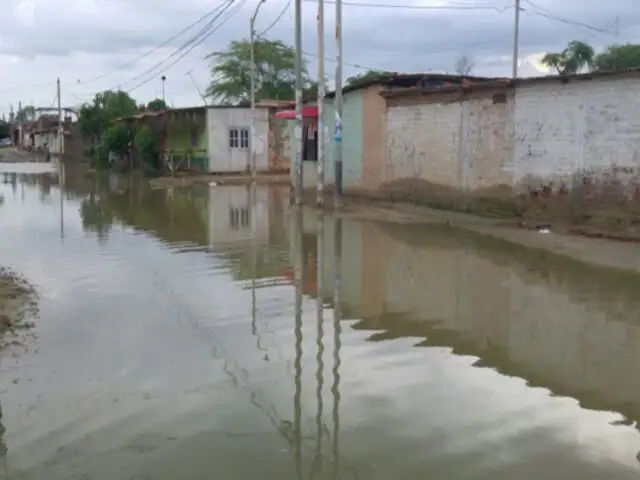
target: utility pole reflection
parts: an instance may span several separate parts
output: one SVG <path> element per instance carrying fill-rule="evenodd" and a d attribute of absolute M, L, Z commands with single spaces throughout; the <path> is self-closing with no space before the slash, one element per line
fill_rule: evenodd
<path fill-rule="evenodd" d="M 323 360 L 324 350 L 323 299 L 324 247 L 324 213 L 319 209 L 317 216 L 317 237 L 316 272 L 317 276 L 316 281 L 317 287 L 316 294 L 317 318 L 317 332 L 316 336 L 317 350 L 316 361 L 317 365 L 316 376 L 316 399 L 317 403 L 316 422 L 316 445 L 314 459 L 311 471 L 312 476 L 320 472 L 322 465 L 322 455 L 323 415 L 324 405 L 323 398 L 324 376 L 324 364 Z"/>
<path fill-rule="evenodd" d="M 334 229 L 334 266 L 333 305 L 334 309 L 333 326 L 334 339 L 333 372 L 333 383 L 332 387 L 333 401 L 333 410 L 332 414 L 333 424 L 333 442 L 334 471 L 337 477 L 339 470 L 339 440 L 340 420 L 339 416 L 340 398 L 339 383 L 340 385 L 340 373 L 339 373 L 341 361 L 340 357 L 341 341 L 341 327 L 340 323 L 341 317 L 341 272 L 342 250 L 342 218 L 336 218 Z"/>
<path fill-rule="evenodd" d="M 295 322 L 294 326 L 295 344 L 295 359 L 294 363 L 295 377 L 294 412 L 295 457 L 295 461 L 297 478 L 302 479 L 302 424 L 302 409 L 301 405 L 302 385 L 302 343 L 303 339 L 302 326 L 302 268 L 304 256 L 302 237 L 303 237 L 303 227 L 302 210 L 300 206 L 296 206 L 293 211 L 294 219 L 293 239 L 294 267 L 295 303 Z"/>

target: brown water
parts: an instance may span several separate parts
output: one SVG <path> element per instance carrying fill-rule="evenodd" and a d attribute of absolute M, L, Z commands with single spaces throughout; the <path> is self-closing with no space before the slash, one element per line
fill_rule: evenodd
<path fill-rule="evenodd" d="M 23 479 L 185 480 L 298 479 L 638 479 L 640 440 L 636 426 L 640 416 L 640 277 L 618 275 L 570 262 L 546 263 L 531 253 L 444 227 L 400 226 L 316 217 L 313 211 L 290 212 L 287 189 L 257 189 L 254 226 L 246 186 L 150 192 L 129 178 L 90 183 L 80 173 L 67 168 L 62 196 L 56 174 L 36 175 L 34 165 L 0 165 L 0 263 L 22 274 L 40 289 L 40 314 L 34 329 L 37 337 L 0 355 L 0 396 L 5 452 L 0 461 L 0 478 Z"/>

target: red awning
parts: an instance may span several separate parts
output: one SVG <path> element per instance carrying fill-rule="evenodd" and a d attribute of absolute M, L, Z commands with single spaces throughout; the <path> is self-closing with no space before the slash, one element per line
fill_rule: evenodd
<path fill-rule="evenodd" d="M 295 119 L 296 115 L 295 108 L 290 110 L 283 110 L 276 113 L 275 116 L 276 119 L 284 119 L 288 120 Z M 317 118 L 318 114 L 318 108 L 315 106 L 307 106 L 302 108 L 303 117 L 310 118 Z"/>

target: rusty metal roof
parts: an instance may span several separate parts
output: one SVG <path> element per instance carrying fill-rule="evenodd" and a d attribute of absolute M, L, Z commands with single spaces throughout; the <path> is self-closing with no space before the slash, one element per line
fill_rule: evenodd
<path fill-rule="evenodd" d="M 417 87 L 398 90 L 387 90 L 379 93 L 381 96 L 389 98 L 411 95 L 430 95 L 457 92 L 478 91 L 476 90 L 503 88 L 512 88 L 521 85 L 528 85 L 540 83 L 551 83 L 555 82 L 565 84 L 574 81 L 583 81 L 592 79 L 640 74 L 640 67 L 621 70 L 613 70 L 563 75 L 548 75 L 532 77 L 525 77 L 516 79 L 504 78 L 499 78 L 488 81 L 446 86 L 435 88 L 421 88 Z"/>

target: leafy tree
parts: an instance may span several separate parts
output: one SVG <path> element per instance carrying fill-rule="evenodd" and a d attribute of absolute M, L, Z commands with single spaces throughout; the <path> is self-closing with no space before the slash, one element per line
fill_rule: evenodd
<path fill-rule="evenodd" d="M 131 134 L 128 128 L 122 123 L 115 123 L 106 129 L 101 136 L 101 143 L 104 147 L 106 151 L 119 155 L 123 155 L 128 152 L 131 138 Z"/>
<path fill-rule="evenodd" d="M 558 53 L 547 53 L 542 59 L 542 64 L 556 69 L 558 73 L 562 75 L 578 73 L 586 67 L 590 68 L 594 65 L 595 51 L 591 46 L 583 42 L 577 41 L 571 41 L 564 50 Z"/>
<path fill-rule="evenodd" d="M 148 103 L 145 110 L 148 111 L 163 111 L 168 109 L 169 108 L 166 103 L 163 99 L 154 99 Z"/>
<path fill-rule="evenodd" d="M 211 74 L 211 82 L 206 91 L 206 95 L 218 103 L 243 104 L 250 102 L 251 70 L 251 45 L 248 40 L 232 41 L 227 51 L 214 52 L 206 57 L 212 61 Z M 259 40 L 254 43 L 256 75 L 256 100 L 272 99 L 287 100 L 293 100 L 295 91 L 295 50 L 281 41 Z M 311 86 L 306 66 L 303 64 L 303 87 Z"/>
<path fill-rule="evenodd" d="M 345 86 L 353 87 L 354 86 L 367 83 L 375 80 L 379 78 L 383 78 L 392 76 L 393 72 L 386 71 L 382 70 L 368 70 L 367 72 L 355 76 L 349 77 L 346 80 Z"/>
<path fill-rule="evenodd" d="M 602 52 L 595 56 L 594 63 L 594 70 L 600 71 L 607 70 L 623 70 L 633 68 L 640 67 L 640 44 L 622 44 L 620 45 L 612 45 L 608 47 Z"/>
<path fill-rule="evenodd" d="M 15 121 L 18 123 L 23 123 L 35 120 L 36 116 L 36 111 L 34 106 L 28 105 L 18 110 L 15 117 Z"/>
<path fill-rule="evenodd" d="M 144 126 L 137 132 L 136 139 L 139 150 L 141 154 L 144 165 L 148 167 L 151 171 L 157 171 L 161 168 L 159 147 L 160 149 L 160 144 L 158 136 L 149 126 Z"/>
<path fill-rule="evenodd" d="M 462 55 L 454 64 L 454 72 L 459 75 L 463 76 L 467 76 L 471 74 L 476 65 L 472 57 L 466 55 Z"/>
<path fill-rule="evenodd" d="M 138 112 L 138 107 L 134 99 L 129 96 L 125 91 L 106 91 L 96 94 L 93 101 L 82 106 L 79 111 L 79 119 L 80 129 L 83 135 L 87 138 L 92 138 L 96 143 L 101 135 L 111 124 L 115 119 L 119 117 L 132 115 Z"/>

